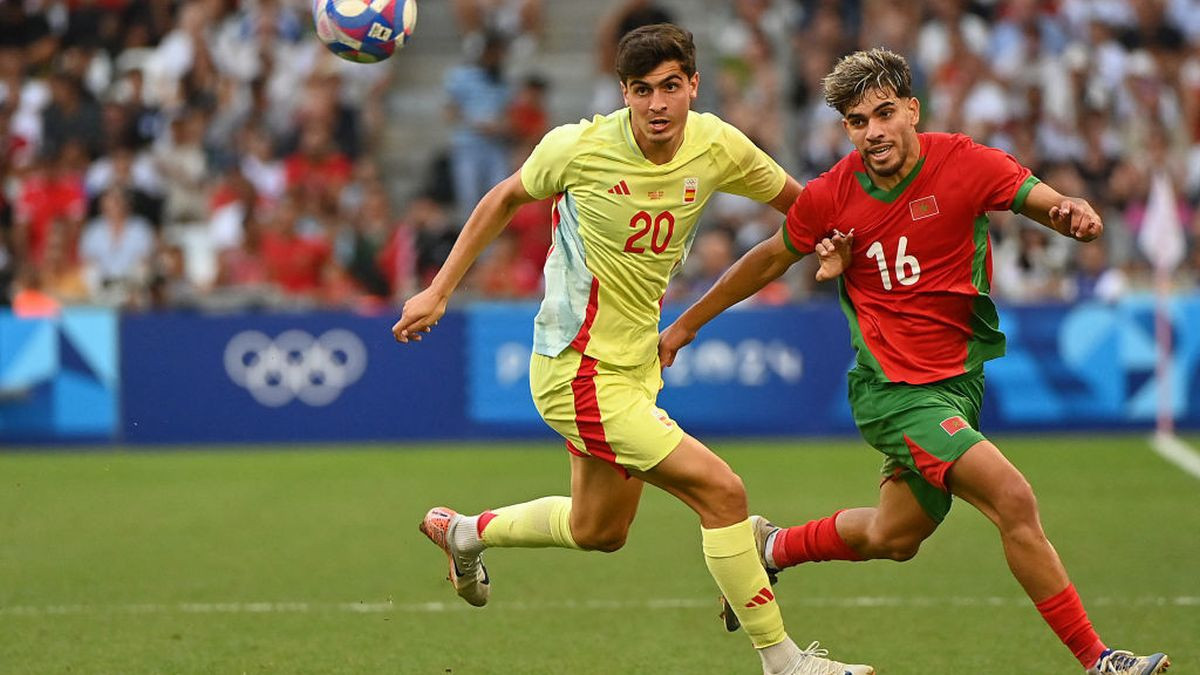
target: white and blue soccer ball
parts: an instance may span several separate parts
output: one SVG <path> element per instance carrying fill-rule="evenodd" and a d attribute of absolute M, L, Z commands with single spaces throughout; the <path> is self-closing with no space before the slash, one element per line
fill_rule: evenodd
<path fill-rule="evenodd" d="M 386 59 L 405 45 L 412 35 L 417 16 L 417 0 L 313 0 L 313 18 L 318 38 L 336 55 L 347 60 L 360 63 L 375 63 Z"/>

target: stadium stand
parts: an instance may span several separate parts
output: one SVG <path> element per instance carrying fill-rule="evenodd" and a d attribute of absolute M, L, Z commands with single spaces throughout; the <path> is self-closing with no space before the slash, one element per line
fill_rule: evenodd
<path fill-rule="evenodd" d="M 509 103 L 493 121 L 495 136 L 517 165 L 544 128 L 620 105 L 604 65 L 620 27 L 669 16 L 695 33 L 703 56 L 700 109 L 718 110 L 800 177 L 813 177 L 849 149 L 837 119 L 822 103 L 818 81 L 840 55 L 862 46 L 883 45 L 906 54 L 914 66 L 926 130 L 961 131 L 1007 150 L 1068 192 L 1086 194 L 1106 219 L 1105 244 L 1079 248 L 1014 215 L 994 217 L 995 295 L 1010 302 L 1116 298 L 1150 284 L 1148 264 L 1136 245 L 1153 175 L 1166 175 L 1186 232 L 1189 252 L 1173 281 L 1194 289 L 1200 274 L 1200 1 L 942 0 L 909 3 L 809 0 L 668 1 L 456 3 L 424 2 L 412 45 L 381 66 L 338 62 L 312 37 L 307 4 L 285 0 L 112 0 L 50 4 L 29 0 L 0 5 L 0 303 L 22 310 L 85 303 L 141 310 L 156 308 L 391 307 L 436 270 L 469 206 L 455 201 L 453 141 L 446 115 L 448 72 L 477 58 L 490 33 L 509 46 L 500 79 Z M 526 214 L 468 282 L 466 297 L 531 298 L 539 296 L 536 268 L 547 242 L 545 205 Z M 724 232 L 686 266 L 673 298 L 695 297 L 721 258 L 740 253 L 778 225 L 770 215 L 732 198 L 714 205 L 706 225 Z M 830 290 L 812 286 L 807 268 L 801 266 L 757 300 L 763 303 L 793 302 Z"/>

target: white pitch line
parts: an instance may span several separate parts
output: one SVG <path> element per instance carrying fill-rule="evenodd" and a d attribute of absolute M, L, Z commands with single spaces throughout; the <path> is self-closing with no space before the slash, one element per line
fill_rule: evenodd
<path fill-rule="evenodd" d="M 1167 434 L 1157 433 L 1152 438 L 1151 443 L 1155 451 L 1161 456 L 1196 478 L 1200 478 L 1200 453 L 1173 434 Z"/>
<path fill-rule="evenodd" d="M 339 603 L 293 601 L 289 602 L 227 602 L 149 603 L 102 605 L 71 604 L 0 607 L 0 617 L 31 617 L 102 614 L 285 614 L 308 613 L 403 614 L 423 614 L 467 610 L 465 603 L 436 601 L 415 603 L 369 602 L 343 602 Z M 859 596 L 853 597 L 800 598 L 780 601 L 784 607 L 829 608 L 872 608 L 885 607 L 918 608 L 959 607 L 1026 607 L 1030 601 L 1022 596 L 999 597 Z M 491 611 L 606 610 L 661 610 L 714 608 L 717 604 L 716 599 L 676 598 L 648 598 L 637 600 L 599 600 L 543 602 L 497 601 L 490 605 Z M 1194 596 L 1118 598 L 1101 596 L 1087 599 L 1088 606 L 1139 607 L 1155 606 L 1200 607 L 1200 596 Z"/>

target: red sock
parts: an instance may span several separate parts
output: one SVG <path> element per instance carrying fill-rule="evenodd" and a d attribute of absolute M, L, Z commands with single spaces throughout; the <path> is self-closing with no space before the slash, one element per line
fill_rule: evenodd
<path fill-rule="evenodd" d="M 836 518 L 843 511 L 839 511 L 823 519 L 810 521 L 804 525 L 783 529 L 775 537 L 772 554 L 776 567 L 781 569 L 802 563 L 835 560 L 859 561 L 863 558 L 847 544 L 837 532 L 835 524 Z"/>
<path fill-rule="evenodd" d="M 1092 667 L 1106 648 L 1093 628 L 1075 588 L 1072 584 L 1059 593 L 1035 605 L 1046 621 L 1059 638 L 1073 653 L 1085 669 Z"/>
<path fill-rule="evenodd" d="M 484 511 L 479 516 L 477 520 L 477 536 L 482 540 L 483 533 L 488 524 L 496 517 L 496 514 L 491 511 Z"/>

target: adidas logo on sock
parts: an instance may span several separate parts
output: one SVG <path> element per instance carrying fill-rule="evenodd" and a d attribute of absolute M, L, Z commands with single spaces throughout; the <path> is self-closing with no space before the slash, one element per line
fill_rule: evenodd
<path fill-rule="evenodd" d="M 747 608 L 753 608 L 757 606 L 765 605 L 774 600 L 774 596 L 770 589 L 766 587 L 762 587 L 758 592 L 745 606 Z"/>

